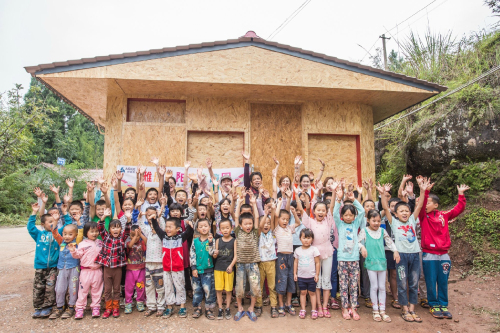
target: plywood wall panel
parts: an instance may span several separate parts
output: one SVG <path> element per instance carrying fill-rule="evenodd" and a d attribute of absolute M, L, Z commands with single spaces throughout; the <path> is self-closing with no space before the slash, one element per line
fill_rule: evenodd
<path fill-rule="evenodd" d="M 372 109 L 368 106 L 364 106 L 362 109 L 361 118 L 361 132 L 360 139 L 361 153 L 362 175 L 362 179 L 367 179 L 372 178 L 375 183 L 375 150 L 374 143 L 373 120 L 373 113 Z M 373 189 L 373 195 L 375 195 L 375 189 Z"/>
<path fill-rule="evenodd" d="M 153 123 L 125 123 L 123 126 L 123 151 L 122 164 L 127 165 L 136 165 L 140 163 L 144 165 L 151 165 L 150 161 L 153 156 L 160 158 L 160 163 L 170 166 L 183 166 L 185 161 L 186 153 L 186 129 L 184 125 L 165 125 Z"/>
<path fill-rule="evenodd" d="M 355 136 L 328 135 L 308 135 L 308 151 L 309 165 L 318 165 L 318 158 L 321 158 L 326 164 L 324 175 L 324 177 L 331 176 L 337 178 L 345 177 L 347 184 L 352 183 L 357 185 L 358 181 L 357 176 L 357 161 L 356 138 Z"/>
<path fill-rule="evenodd" d="M 189 97 L 186 102 L 186 124 L 190 130 L 209 131 L 248 131 L 249 125 L 249 105 L 247 101 L 240 99 L 218 98 L 213 98 Z"/>
<path fill-rule="evenodd" d="M 206 132 L 188 132 L 187 141 L 187 160 L 190 161 L 193 168 L 197 168 L 201 166 L 206 169 L 206 160 L 209 156 L 212 160 L 214 168 L 228 168 L 243 167 L 243 159 L 241 153 L 244 143 L 244 133 L 228 133 Z"/>
<path fill-rule="evenodd" d="M 255 170 L 262 172 L 264 185 L 267 189 L 272 190 L 272 177 L 271 170 L 276 166 L 272 158 L 275 155 L 280 162 L 278 178 L 283 175 L 287 175 L 293 178 L 295 156 L 300 155 L 302 150 L 301 135 L 302 126 L 301 115 L 301 106 L 290 104 L 251 104 L 250 130 L 251 150 L 251 162 L 254 166 Z"/>
<path fill-rule="evenodd" d="M 124 120 L 126 109 L 126 100 L 125 96 L 109 96 L 107 99 L 106 116 L 107 120 L 105 124 L 106 128 L 105 132 L 104 153 L 104 159 L 103 172 L 105 177 L 110 177 L 112 173 L 121 162 L 123 148 L 122 127 Z"/>
<path fill-rule="evenodd" d="M 128 102 L 128 117 L 127 121 L 132 122 L 147 122 L 170 123 L 185 123 L 186 102 L 168 101 L 142 100 L 136 100 L 130 99 Z"/>

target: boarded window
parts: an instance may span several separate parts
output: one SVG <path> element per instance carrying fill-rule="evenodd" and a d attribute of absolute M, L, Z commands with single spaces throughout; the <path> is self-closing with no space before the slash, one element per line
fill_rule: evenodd
<path fill-rule="evenodd" d="M 354 135 L 320 135 L 308 134 L 308 161 L 309 169 L 317 173 L 320 168 L 320 164 L 317 158 L 321 158 L 326 164 L 326 166 L 323 177 L 345 178 L 347 184 L 351 183 L 358 186 L 358 155 L 359 149 L 358 136 Z"/>
<path fill-rule="evenodd" d="M 301 154 L 302 142 L 301 105 L 288 104 L 251 104 L 251 132 L 250 136 L 251 142 L 251 163 L 254 165 L 255 171 L 260 171 L 263 176 L 263 183 L 266 189 L 272 189 L 272 177 L 271 170 L 275 168 L 275 164 L 272 156 L 276 156 L 280 163 L 278 178 L 287 174 L 292 180 L 294 175 L 294 157 Z"/>
<path fill-rule="evenodd" d="M 198 168 L 199 166 L 206 167 L 206 161 L 207 157 L 211 157 L 214 168 L 228 168 L 243 167 L 243 159 L 241 153 L 244 147 L 244 133 L 236 132 L 197 132 L 189 131 L 188 133 L 187 152 L 187 160 L 190 161 L 193 168 Z"/>
<path fill-rule="evenodd" d="M 137 122 L 160 123 L 185 123 L 185 117 L 186 103 L 182 100 L 166 100 L 144 99 L 128 99 L 127 118 L 127 122 Z"/>

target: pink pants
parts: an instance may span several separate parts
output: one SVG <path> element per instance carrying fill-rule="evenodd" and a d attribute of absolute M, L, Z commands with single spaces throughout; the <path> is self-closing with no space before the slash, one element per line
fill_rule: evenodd
<path fill-rule="evenodd" d="M 97 269 L 81 269 L 80 275 L 78 297 L 75 307 L 77 309 L 85 309 L 87 302 L 87 296 L 90 290 L 92 300 L 91 307 L 100 307 L 101 298 L 103 289 L 103 275 L 102 268 Z"/>
<path fill-rule="evenodd" d="M 145 288 L 145 268 L 138 270 L 126 270 L 125 285 L 125 300 L 126 304 L 130 304 L 133 300 L 134 289 L 135 287 L 137 291 L 137 295 L 136 302 L 145 302 L 146 297 Z"/>

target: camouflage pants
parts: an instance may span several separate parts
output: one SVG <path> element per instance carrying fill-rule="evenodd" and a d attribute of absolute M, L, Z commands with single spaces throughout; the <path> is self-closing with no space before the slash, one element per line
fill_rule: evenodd
<path fill-rule="evenodd" d="M 44 269 L 36 269 L 33 287 L 33 306 L 37 309 L 49 307 L 55 305 L 56 296 L 55 293 L 55 289 L 57 274 L 58 271 L 56 267 Z"/>

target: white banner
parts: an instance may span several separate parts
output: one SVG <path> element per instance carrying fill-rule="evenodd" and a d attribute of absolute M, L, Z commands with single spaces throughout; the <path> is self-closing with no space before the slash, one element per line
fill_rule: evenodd
<path fill-rule="evenodd" d="M 129 166 L 119 165 L 118 170 L 124 173 L 122 180 L 122 187 L 137 187 L 136 181 L 137 177 L 136 173 L 137 166 Z M 233 180 L 240 179 L 240 186 L 243 186 L 244 168 L 239 168 L 211 169 L 217 179 L 227 175 L 231 177 Z M 144 175 L 145 183 L 146 188 L 155 187 L 157 188 L 159 184 L 158 174 L 156 172 L 156 167 L 146 167 L 146 171 Z M 176 178 L 176 187 L 183 188 L 184 177 L 188 177 L 185 174 L 185 168 L 181 167 L 166 167 L 166 170 L 172 170 L 173 174 L 172 177 Z M 203 173 L 208 178 L 206 178 L 210 186 L 212 185 L 208 169 L 203 169 Z M 197 173 L 197 168 L 191 168 L 189 173 Z M 165 182 L 169 181 L 165 178 Z"/>

